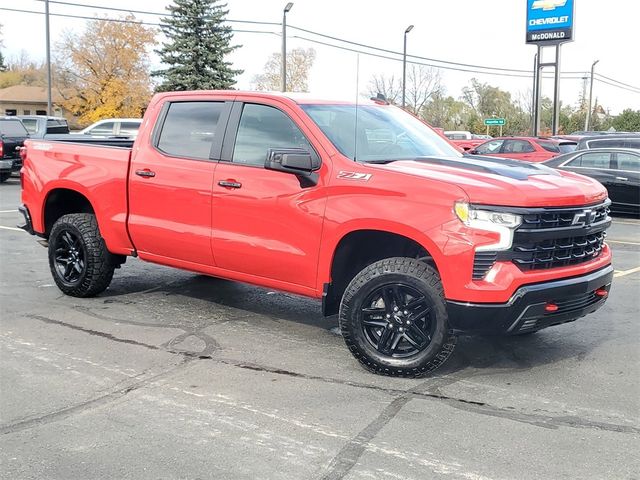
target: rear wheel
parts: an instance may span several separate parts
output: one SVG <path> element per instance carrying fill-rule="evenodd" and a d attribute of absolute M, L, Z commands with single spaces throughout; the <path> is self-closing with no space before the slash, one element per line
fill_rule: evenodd
<path fill-rule="evenodd" d="M 339 315 L 341 331 L 347 345 L 354 356 L 368 369 L 376 373 L 395 376 L 414 377 L 425 375 L 442 365 L 454 350 L 456 339 L 449 328 L 442 286 L 438 274 L 432 267 L 414 259 L 397 257 L 379 261 L 365 268 L 349 284 L 343 296 Z"/>
<path fill-rule="evenodd" d="M 68 295 L 78 297 L 89 297 L 99 294 L 109 286 L 117 263 L 116 257 L 109 252 L 100 234 L 95 215 L 82 213 L 65 215 L 56 221 L 49 237 L 49 258 L 50 268 L 55 282 L 62 292 Z"/>

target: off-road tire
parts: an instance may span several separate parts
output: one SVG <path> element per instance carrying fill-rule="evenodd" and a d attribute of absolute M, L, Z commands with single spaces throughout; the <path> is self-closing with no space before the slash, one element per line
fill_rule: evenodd
<path fill-rule="evenodd" d="M 345 342 L 354 357 L 367 369 L 377 374 L 402 377 L 418 377 L 426 375 L 441 366 L 453 352 L 457 338 L 449 326 L 443 289 L 439 275 L 432 267 L 415 259 L 398 257 L 381 260 L 369 265 L 354 277 L 347 287 L 342 298 L 339 314 L 340 329 Z M 431 340 L 424 349 L 410 356 L 402 358 L 381 354 L 367 338 L 364 329 L 361 312 L 363 304 L 376 288 L 382 288 L 386 285 L 393 285 L 399 282 L 420 292 L 430 304 L 432 309 L 431 320 L 434 324 Z"/>
<path fill-rule="evenodd" d="M 59 289 L 67 295 L 77 297 L 89 297 L 97 295 L 107 289 L 112 279 L 117 262 L 115 256 L 109 252 L 99 230 L 95 215 L 83 213 L 63 215 L 54 224 L 49 237 L 49 248 L 48 253 L 51 272 L 55 282 Z M 66 231 L 78 240 L 79 249 L 84 260 L 84 266 L 83 270 L 74 281 L 67 281 L 56 267 L 56 245 L 59 245 L 59 239 Z"/>

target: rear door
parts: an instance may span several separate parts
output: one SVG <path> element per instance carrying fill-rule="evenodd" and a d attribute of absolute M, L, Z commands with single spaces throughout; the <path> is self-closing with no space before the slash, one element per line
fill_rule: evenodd
<path fill-rule="evenodd" d="M 636 209 L 640 208 L 640 155 L 629 152 L 616 152 L 616 168 L 612 189 L 615 193 L 618 202 L 629 206 Z"/>
<path fill-rule="evenodd" d="M 520 160 L 531 161 L 536 159 L 536 150 L 529 141 L 516 139 L 506 139 L 503 144 L 499 156 L 512 159 Z"/>
<path fill-rule="evenodd" d="M 221 161 L 216 168 L 213 189 L 213 249 L 217 267 L 255 277 L 261 277 L 315 289 L 320 241 L 326 198 L 324 187 L 327 165 L 322 165 L 318 185 L 304 185 L 294 174 L 264 169 L 269 148 L 300 148 L 320 157 L 322 153 L 314 149 L 304 131 L 304 126 L 295 111 L 275 100 L 264 99 L 257 103 L 236 103 L 228 127 Z"/>
<path fill-rule="evenodd" d="M 211 247 L 211 192 L 214 170 L 220 153 L 223 136 L 232 102 L 195 100 L 191 101 L 167 101 L 162 108 L 151 138 L 140 138 L 138 151 L 134 151 L 129 174 L 129 229 L 133 242 L 142 258 L 148 258 L 161 263 L 176 264 L 175 260 L 193 264 L 210 266 L 214 265 Z"/>

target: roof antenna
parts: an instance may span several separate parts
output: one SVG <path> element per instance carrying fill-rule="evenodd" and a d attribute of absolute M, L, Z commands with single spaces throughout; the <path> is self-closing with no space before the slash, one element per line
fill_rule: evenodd
<path fill-rule="evenodd" d="M 354 161 L 357 161 L 357 144 L 358 144 L 357 140 L 358 118 L 358 111 L 359 103 L 358 105 L 359 89 L 359 52 L 357 55 L 356 82 L 356 88 L 355 111 L 354 134 Z"/>

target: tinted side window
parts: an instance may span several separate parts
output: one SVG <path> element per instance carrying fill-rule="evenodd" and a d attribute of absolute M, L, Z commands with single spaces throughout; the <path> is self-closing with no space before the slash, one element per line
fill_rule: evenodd
<path fill-rule="evenodd" d="M 22 119 L 22 122 L 25 127 L 30 134 L 32 134 L 36 133 L 37 129 L 37 120 L 35 119 Z"/>
<path fill-rule="evenodd" d="M 518 140 L 507 140 L 504 142 L 503 153 L 528 153 L 536 151 L 528 141 Z"/>
<path fill-rule="evenodd" d="M 223 108 L 224 102 L 176 102 L 169 106 L 159 137 L 157 146 L 159 150 L 171 156 L 200 159 L 209 159 L 216 128 Z"/>
<path fill-rule="evenodd" d="M 120 135 L 128 135 L 137 134 L 138 131 L 140 127 L 140 123 L 134 122 L 121 122 L 120 127 Z"/>
<path fill-rule="evenodd" d="M 240 164 L 264 166 L 269 149 L 276 148 L 300 148 L 312 153 L 312 148 L 300 130 L 288 116 L 274 107 L 254 104 L 245 104 L 242 113 L 238 129 L 232 162 Z"/>
<path fill-rule="evenodd" d="M 494 140 L 483 144 L 479 146 L 474 150 L 481 154 L 498 153 L 503 143 L 503 140 Z"/>
<path fill-rule="evenodd" d="M 540 145 L 544 150 L 555 153 L 559 153 L 562 151 L 561 150 L 558 144 L 555 144 L 551 142 L 541 141 L 537 141 L 538 145 Z M 568 150 L 566 153 L 572 150 Z"/>
<path fill-rule="evenodd" d="M 586 153 L 571 161 L 568 166 L 574 167 L 593 168 L 606 169 L 610 168 L 610 153 Z"/>
<path fill-rule="evenodd" d="M 619 170 L 634 171 L 640 171 L 640 156 L 629 153 L 617 153 L 617 162 Z"/>

